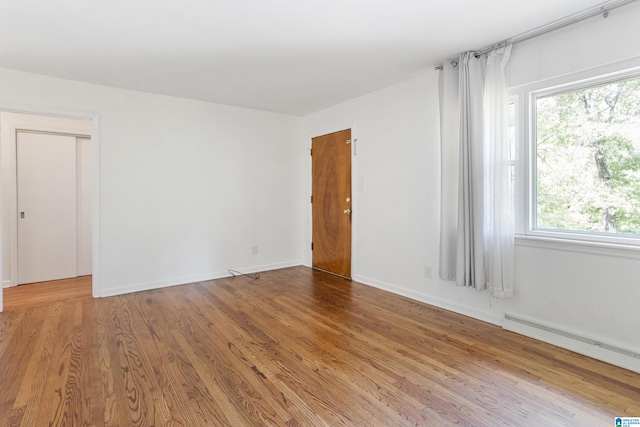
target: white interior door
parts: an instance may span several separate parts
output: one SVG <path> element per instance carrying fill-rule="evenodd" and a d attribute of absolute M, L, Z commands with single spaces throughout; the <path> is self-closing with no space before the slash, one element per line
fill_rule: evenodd
<path fill-rule="evenodd" d="M 77 183 L 76 138 L 71 136 L 18 132 L 17 139 L 17 196 L 18 218 L 18 284 L 38 282 L 73 277 L 77 277 Z"/>

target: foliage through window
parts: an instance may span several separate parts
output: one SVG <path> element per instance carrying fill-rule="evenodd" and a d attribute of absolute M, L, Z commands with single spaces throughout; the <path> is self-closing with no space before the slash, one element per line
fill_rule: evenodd
<path fill-rule="evenodd" d="M 535 194 L 534 229 L 562 230 L 635 236 L 640 235 L 640 76 L 545 96 L 539 96 L 536 100 Z"/>

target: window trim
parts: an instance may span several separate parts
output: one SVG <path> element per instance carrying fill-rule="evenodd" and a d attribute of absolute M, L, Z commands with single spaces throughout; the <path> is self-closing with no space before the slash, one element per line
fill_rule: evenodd
<path fill-rule="evenodd" d="M 640 246 L 627 245 L 601 242 L 596 242 L 589 240 L 585 240 L 565 239 L 558 236 L 549 237 L 526 235 L 520 234 L 515 236 L 515 246 L 520 247 L 534 248 L 593 255 L 602 255 L 635 260 L 640 260 Z"/>
<path fill-rule="evenodd" d="M 570 91 L 632 78 L 640 78 L 640 66 L 633 66 L 612 72 L 591 70 L 588 77 L 584 78 L 584 72 L 564 76 L 512 89 L 509 102 L 515 102 L 516 112 L 516 179 L 515 222 L 516 242 L 519 246 L 556 248 L 574 245 L 578 252 L 594 253 L 603 250 L 608 253 L 612 250 L 617 254 L 622 251 L 635 259 L 640 253 L 640 235 L 611 234 L 573 230 L 534 228 L 536 221 L 536 181 L 537 177 L 536 162 L 536 122 L 537 98 L 551 96 Z"/>

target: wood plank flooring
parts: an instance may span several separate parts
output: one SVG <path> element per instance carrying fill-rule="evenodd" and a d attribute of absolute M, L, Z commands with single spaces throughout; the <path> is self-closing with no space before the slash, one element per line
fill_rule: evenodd
<path fill-rule="evenodd" d="M 20 307 L 12 304 L 0 316 L 0 426 L 84 425 L 89 426 L 250 426 L 273 425 L 304 426 L 450 426 L 610 426 L 615 416 L 640 416 L 640 375 L 502 330 L 497 327 L 304 267 L 298 267 L 262 273 L 260 279 L 237 277 L 100 299 L 87 296 Z"/>
<path fill-rule="evenodd" d="M 64 301 L 68 301 L 73 299 L 91 297 L 92 293 L 92 276 L 88 275 L 75 278 L 52 281 L 34 283 L 8 288 L 4 290 L 4 310 L 10 310 L 16 308 L 22 308 Z"/>

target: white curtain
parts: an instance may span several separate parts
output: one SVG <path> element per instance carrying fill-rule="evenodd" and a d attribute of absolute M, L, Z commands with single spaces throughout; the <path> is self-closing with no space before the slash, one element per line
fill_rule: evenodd
<path fill-rule="evenodd" d="M 483 208 L 484 188 L 483 184 L 484 150 L 483 144 L 484 136 L 483 95 L 484 66 L 487 60 L 483 57 L 477 58 L 473 52 L 461 54 L 459 67 L 460 107 L 460 139 L 458 201 L 458 227 L 456 251 L 456 283 L 460 286 L 472 287 L 480 290 L 486 287 L 485 274 L 484 237 L 484 213 Z"/>
<path fill-rule="evenodd" d="M 512 205 L 509 191 L 506 81 L 504 70 L 510 50 L 509 46 L 485 56 L 476 57 L 473 51 L 461 54 L 459 60 L 444 64 L 440 74 L 441 152 L 441 208 L 440 277 L 445 280 L 455 280 L 457 285 L 471 287 L 481 290 L 489 287 L 496 297 L 511 297 L 513 286 L 513 216 L 509 210 Z"/>
<path fill-rule="evenodd" d="M 485 244 L 487 272 L 487 284 L 494 296 L 505 298 L 513 295 L 514 232 L 513 197 L 510 188 L 508 117 L 508 96 L 506 85 L 505 69 L 510 55 L 511 45 L 490 52 L 487 59 L 484 88 L 485 136 Z"/>
<path fill-rule="evenodd" d="M 458 186 L 459 143 L 445 143 L 445 141 L 459 141 L 460 127 L 458 60 L 444 63 L 439 75 L 440 122 L 441 144 L 441 202 L 440 206 L 441 212 L 439 276 L 444 280 L 455 281 L 457 236 Z"/>

